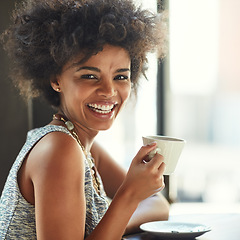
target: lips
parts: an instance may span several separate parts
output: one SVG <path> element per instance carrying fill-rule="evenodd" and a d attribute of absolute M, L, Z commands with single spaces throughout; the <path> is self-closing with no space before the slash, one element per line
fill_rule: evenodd
<path fill-rule="evenodd" d="M 103 104 L 91 103 L 86 105 L 93 111 L 97 113 L 104 114 L 108 114 L 112 112 L 116 105 L 115 103 L 107 104 Z"/>

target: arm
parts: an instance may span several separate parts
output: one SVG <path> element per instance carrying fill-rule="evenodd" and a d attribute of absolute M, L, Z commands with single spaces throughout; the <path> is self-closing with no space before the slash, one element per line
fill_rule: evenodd
<path fill-rule="evenodd" d="M 139 231 L 139 227 L 141 224 L 149 221 L 166 220 L 168 219 L 169 211 L 169 204 L 161 193 L 158 193 L 142 201 L 138 206 L 136 210 L 133 214 L 127 226 L 125 234 L 136 232 Z M 102 178 L 106 192 L 111 199 L 114 196 L 118 189 L 120 187 L 126 176 L 126 171 L 112 159 L 110 155 L 106 152 L 96 143 L 94 143 L 92 149 L 92 154 L 96 159 L 97 167 Z"/>
<path fill-rule="evenodd" d="M 85 219 L 86 211 L 85 206 L 84 179 L 84 157 L 82 152 L 75 140 L 72 137 L 60 132 L 55 132 L 47 135 L 35 146 L 29 155 L 27 166 L 28 166 L 32 183 L 33 183 L 34 189 L 35 208 L 37 239 L 40 240 L 52 240 L 56 239 L 61 240 L 69 239 L 74 240 L 74 239 L 79 240 L 84 238 Z"/>
<path fill-rule="evenodd" d="M 34 148 L 30 154 L 27 165 L 34 188 L 35 205 L 36 213 L 36 222 L 37 236 L 38 240 L 70 239 L 83 240 L 84 236 L 86 210 L 85 208 L 84 183 L 84 171 L 83 154 L 76 141 L 66 134 L 60 133 L 51 133 L 42 139 Z M 135 211 L 141 201 L 154 194 L 159 187 L 163 186 L 162 175 L 164 168 L 163 160 L 160 155 L 156 155 L 148 164 L 143 164 L 142 159 L 156 146 L 146 146 L 141 149 L 132 162 L 126 177 L 116 193 L 109 208 L 103 218 L 91 234 L 85 239 L 90 240 L 113 240 L 121 238 L 132 215 Z"/>
<path fill-rule="evenodd" d="M 141 148 L 133 160 L 127 174 L 115 195 L 108 210 L 96 228 L 87 240 L 98 239 L 102 232 L 102 237 L 106 240 L 121 239 L 121 236 L 125 233 L 129 220 L 143 200 L 156 193 L 158 189 L 164 186 L 163 179 L 162 175 L 165 168 L 165 164 L 163 162 L 163 157 L 157 153 L 151 160 L 151 161 L 145 164 L 142 160 L 146 158 L 149 152 L 155 148 L 157 144 L 151 144 L 153 145 L 144 146 Z M 97 162 L 99 167 L 101 165 L 107 168 L 107 162 L 111 160 L 105 161 L 101 158 L 99 158 Z M 136 221 L 132 224 L 134 225 L 135 223 L 140 224 Z M 102 155 L 100 154 L 97 156 L 99 157 Z M 111 173 L 113 170 L 111 168 Z M 99 173 L 103 173 L 102 171 Z M 131 231 L 133 226 L 131 227 Z"/>
<path fill-rule="evenodd" d="M 126 234 L 134 233 L 139 231 L 140 230 L 139 226 L 144 223 L 152 221 L 160 221 L 167 220 L 169 215 L 169 204 L 162 194 L 161 193 L 157 193 L 152 196 L 146 199 L 141 202 L 136 210 L 133 214 L 127 226 L 125 233 Z"/>

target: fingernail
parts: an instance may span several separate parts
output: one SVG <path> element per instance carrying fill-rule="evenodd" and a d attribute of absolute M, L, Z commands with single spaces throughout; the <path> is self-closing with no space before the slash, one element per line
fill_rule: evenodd
<path fill-rule="evenodd" d="M 153 141 L 155 142 L 148 143 L 147 146 L 152 146 L 157 144 L 157 142 Z"/>

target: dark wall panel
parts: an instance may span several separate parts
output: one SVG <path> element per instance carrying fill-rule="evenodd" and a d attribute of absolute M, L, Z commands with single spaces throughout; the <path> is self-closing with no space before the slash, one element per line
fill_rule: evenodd
<path fill-rule="evenodd" d="M 9 62 L 7 57 L 1 45 L 0 50 L 0 115 L 0 191 L 1 193 L 7 175 L 12 164 L 16 157 L 18 152 L 23 144 L 25 140 L 26 134 L 28 127 L 27 106 L 24 102 L 18 95 L 18 91 L 14 88 L 12 82 L 8 77 L 9 71 L 11 68 L 11 62 Z M 0 32 L 2 33 L 4 29 L 8 26 L 9 22 L 9 14 L 14 5 L 13 1 L 5 1 L 0 1 Z"/>
<path fill-rule="evenodd" d="M 25 142 L 27 131 L 31 128 L 36 128 L 48 124 L 51 120 L 54 110 L 41 100 L 33 100 L 31 106 L 26 104 L 19 95 L 18 90 L 14 87 L 12 82 L 8 76 L 11 70 L 11 63 L 8 58 L 1 45 L 0 48 L 0 119 L 0 192 L 1 194 L 8 173 L 19 151 Z M 10 14 L 14 6 L 14 1 L 2 0 L 0 2 L 0 31 L 1 33 L 6 29 L 9 24 L 10 18 Z M 21 2 L 19 0 L 15 2 Z"/>

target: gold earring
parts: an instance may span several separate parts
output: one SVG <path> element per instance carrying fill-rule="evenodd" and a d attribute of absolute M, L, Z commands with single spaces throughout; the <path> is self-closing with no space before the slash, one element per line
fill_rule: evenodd
<path fill-rule="evenodd" d="M 60 87 L 59 87 L 55 90 L 58 92 L 60 92 Z"/>

